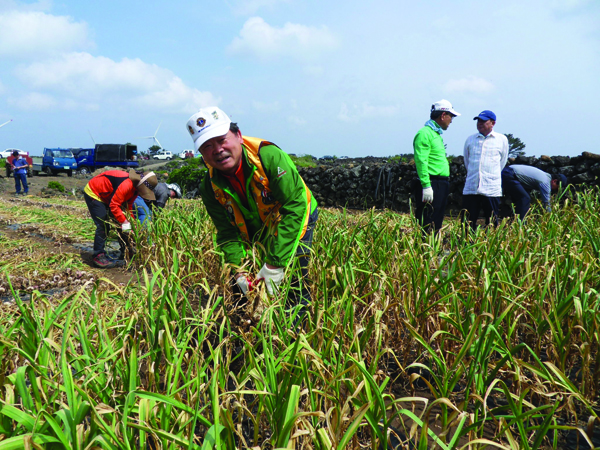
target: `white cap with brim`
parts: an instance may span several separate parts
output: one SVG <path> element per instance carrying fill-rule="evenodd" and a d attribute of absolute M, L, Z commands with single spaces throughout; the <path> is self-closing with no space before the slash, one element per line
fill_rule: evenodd
<path fill-rule="evenodd" d="M 217 107 L 208 107 L 200 109 L 196 114 L 191 116 L 187 123 L 187 128 L 194 142 L 196 151 L 198 151 L 203 144 L 210 139 L 227 134 L 230 128 L 231 120 L 222 110 Z"/>
<path fill-rule="evenodd" d="M 445 99 L 441 99 L 443 100 L 438 101 L 433 104 L 431 108 L 431 112 L 436 111 L 441 111 L 448 112 L 453 115 L 456 116 L 460 116 L 461 114 L 454 110 L 451 103 Z"/>

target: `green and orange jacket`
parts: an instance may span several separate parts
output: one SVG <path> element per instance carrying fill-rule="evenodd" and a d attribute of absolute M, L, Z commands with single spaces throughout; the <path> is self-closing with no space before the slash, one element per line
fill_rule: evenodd
<path fill-rule="evenodd" d="M 309 216 L 317 208 L 317 203 L 288 155 L 272 143 L 255 138 L 244 136 L 242 165 L 246 186 L 246 192 L 248 208 L 244 206 L 237 193 L 223 175 L 208 165 L 209 173 L 204 177 L 200 187 L 200 194 L 208 212 L 217 230 L 216 241 L 218 247 L 223 253 L 225 262 L 240 266 L 251 243 L 258 241 L 264 245 L 267 251 L 266 262 L 277 267 L 286 267 L 294 255 L 299 242 L 306 232 Z"/>

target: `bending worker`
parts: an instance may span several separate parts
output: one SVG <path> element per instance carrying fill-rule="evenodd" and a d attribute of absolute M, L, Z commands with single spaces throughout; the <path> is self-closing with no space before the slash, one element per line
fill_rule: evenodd
<path fill-rule="evenodd" d="M 118 230 L 119 234 L 120 253 L 117 260 L 122 260 L 125 255 L 126 236 L 131 230 L 131 225 L 123 209 L 131 213 L 134 201 L 138 195 L 149 201 L 156 199 L 153 192 L 157 184 L 157 179 L 153 171 L 141 175 L 132 170 L 128 173 L 120 170 L 109 170 L 92 178 L 84 188 L 84 198 L 91 216 L 96 226 L 93 254 L 93 262 L 97 267 L 106 268 L 115 266 L 118 262 L 108 258 L 105 252 L 105 245 L 110 219 L 114 218 L 120 226 Z"/>
<path fill-rule="evenodd" d="M 292 303 L 306 305 L 311 299 L 306 283 L 312 235 L 318 216 L 317 203 L 288 155 L 273 143 L 242 135 L 236 123 L 232 123 L 227 115 L 217 107 L 202 108 L 187 121 L 188 130 L 209 171 L 201 182 L 200 193 L 207 210 L 217 230 L 216 243 L 224 255 L 225 263 L 237 270 L 233 286 L 234 294 L 247 294 L 251 277 L 246 273 L 244 264 L 248 249 L 253 242 L 260 242 L 266 250 L 265 262 L 255 278 L 256 283 L 264 279 L 268 293 L 273 295 L 284 279 L 286 270 L 298 260 L 302 276 L 293 280 L 288 296 Z"/>
<path fill-rule="evenodd" d="M 157 184 L 156 188 L 154 189 L 155 201 L 146 201 L 143 197 L 139 196 L 134 200 L 134 208 L 136 216 L 143 226 L 147 220 L 153 220 L 153 214 L 157 208 L 160 210 L 164 208 L 169 199 L 174 198 L 182 198 L 182 192 L 180 186 L 176 183 L 167 184 L 162 182 Z"/>
<path fill-rule="evenodd" d="M 565 175 L 561 174 L 556 174 L 552 175 L 532 166 L 522 165 L 512 165 L 504 168 L 502 172 L 502 187 L 504 194 L 508 194 L 511 198 L 514 205 L 515 212 L 523 221 L 530 208 L 531 200 L 530 192 L 536 190 L 540 192 L 543 206 L 549 213 L 551 210 L 550 201 L 551 193 L 558 192 L 560 185 L 567 187 L 567 179 Z"/>

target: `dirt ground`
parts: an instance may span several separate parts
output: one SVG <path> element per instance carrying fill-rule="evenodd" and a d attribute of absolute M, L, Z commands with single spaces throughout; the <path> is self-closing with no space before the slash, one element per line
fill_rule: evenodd
<path fill-rule="evenodd" d="M 10 227 L 8 222 L 3 217 L 0 210 L 0 234 L 10 237 L 21 238 L 26 235 L 39 246 L 40 252 L 51 254 L 59 252 L 65 253 L 79 254 L 83 263 L 90 268 L 90 272 L 98 278 L 103 277 L 108 279 L 117 285 L 123 285 L 139 278 L 135 272 L 129 268 L 123 267 L 118 267 L 107 269 L 98 269 L 93 265 L 91 249 L 93 244 L 91 240 L 83 246 L 66 242 L 56 242 L 49 236 L 45 236 L 43 231 L 34 224 L 29 224 L 17 230 Z M 41 205 L 40 201 L 44 198 L 60 195 L 57 191 L 47 189 L 49 182 L 54 181 L 58 182 L 65 187 L 65 193 L 72 199 L 82 201 L 82 210 L 85 211 L 85 206 L 82 194 L 82 190 L 93 176 L 102 172 L 97 170 L 90 176 L 75 174 L 70 178 L 65 174 L 59 174 L 55 176 L 41 175 L 28 178 L 28 184 L 29 192 L 27 196 L 16 196 L 14 178 L 7 178 L 0 175 L 0 199 L 11 203 L 16 202 L 30 206 L 40 205 L 47 208 L 51 204 Z M 158 170 L 165 162 L 156 163 L 148 160 L 148 164 L 144 165 L 144 170 Z M 59 205 L 54 205 L 53 208 L 59 208 Z"/>

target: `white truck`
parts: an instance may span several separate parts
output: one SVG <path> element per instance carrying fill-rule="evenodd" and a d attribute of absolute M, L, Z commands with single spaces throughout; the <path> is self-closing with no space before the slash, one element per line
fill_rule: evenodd
<path fill-rule="evenodd" d="M 158 160 L 171 160 L 173 157 L 173 155 L 171 151 L 162 150 L 153 155 L 153 159 Z"/>

